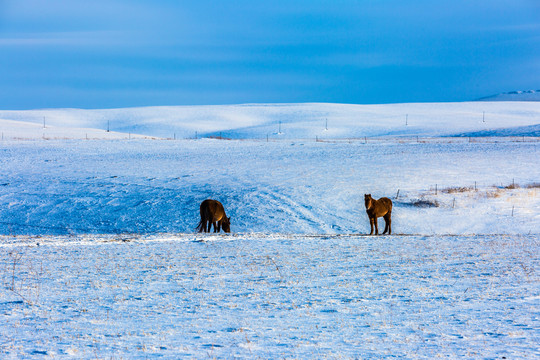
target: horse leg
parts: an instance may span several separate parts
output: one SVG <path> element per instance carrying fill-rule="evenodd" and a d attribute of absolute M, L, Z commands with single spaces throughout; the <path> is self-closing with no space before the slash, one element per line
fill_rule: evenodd
<path fill-rule="evenodd" d="M 217 226 L 217 232 L 219 233 L 221 230 L 221 221 L 218 221 L 217 224 L 218 228 Z"/>
<path fill-rule="evenodd" d="M 368 219 L 370 220 L 370 224 L 371 230 L 369 235 L 372 235 L 373 234 L 374 226 L 373 218 L 371 217 Z"/>
<path fill-rule="evenodd" d="M 389 212 L 384 216 L 385 224 L 386 222 L 385 229 L 385 230 L 383 234 L 388 232 L 389 236 L 391 233 L 391 212 Z"/>
<path fill-rule="evenodd" d="M 378 221 L 376 215 L 374 218 L 375 234 L 376 235 L 378 235 Z"/>

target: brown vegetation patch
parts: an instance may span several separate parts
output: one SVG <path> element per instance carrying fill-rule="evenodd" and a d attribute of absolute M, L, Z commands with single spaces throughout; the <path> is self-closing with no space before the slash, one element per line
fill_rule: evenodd
<path fill-rule="evenodd" d="M 472 191 L 475 189 L 472 187 L 450 187 L 448 188 L 442 189 L 442 192 L 445 193 L 451 194 L 454 193 L 460 193 Z"/>
<path fill-rule="evenodd" d="M 510 184 L 504 187 L 504 189 L 509 189 L 509 190 L 513 189 L 517 189 L 521 187 L 517 184 L 515 183 L 511 183 L 513 184 Z"/>
<path fill-rule="evenodd" d="M 419 200 L 415 200 L 410 203 L 412 206 L 419 207 L 439 207 L 440 205 L 438 201 L 434 200 L 422 199 L 417 199 Z"/>

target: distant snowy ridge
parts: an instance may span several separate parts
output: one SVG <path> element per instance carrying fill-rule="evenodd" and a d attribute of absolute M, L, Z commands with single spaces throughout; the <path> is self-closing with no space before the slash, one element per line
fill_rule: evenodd
<path fill-rule="evenodd" d="M 540 102 L 519 102 L 490 101 L 486 102 L 440 103 L 417 103 L 370 105 L 336 104 L 326 103 L 270 104 L 219 105 L 201 106 L 170 106 L 91 110 L 79 109 L 52 109 L 17 111 L 0 110 L 0 131 L 5 138 L 12 139 L 47 138 L 51 139 L 78 138 L 111 138 L 111 132 L 118 134 L 116 138 L 126 138 L 137 135 L 164 138 L 189 138 L 217 136 L 237 139 L 292 138 L 339 138 L 433 136 L 458 136 L 468 133 L 476 133 L 504 129 L 515 136 L 529 135 L 528 127 L 540 124 Z M 507 129 L 525 129 L 526 133 L 511 131 Z"/>
<path fill-rule="evenodd" d="M 486 97 L 478 99 L 480 101 L 540 101 L 540 90 L 527 90 L 523 91 L 515 91 L 507 92 Z"/>
<path fill-rule="evenodd" d="M 519 136 L 536 137 L 540 137 L 540 124 L 535 125 L 510 128 L 490 129 L 479 131 L 460 134 L 458 136 L 479 137 L 494 137 Z"/>
<path fill-rule="evenodd" d="M 55 126 L 39 124 L 32 122 L 6 120 L 0 119 L 0 140 L 33 140 L 37 139 L 52 140 L 91 139 L 120 140 L 118 139 L 136 139 L 153 138 L 142 135 L 103 130 L 92 128 L 71 127 L 63 126 Z"/>

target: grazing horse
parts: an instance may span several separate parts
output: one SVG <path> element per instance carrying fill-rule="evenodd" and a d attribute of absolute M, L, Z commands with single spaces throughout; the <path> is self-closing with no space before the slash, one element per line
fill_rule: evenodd
<path fill-rule="evenodd" d="M 375 234 L 378 235 L 378 228 L 377 217 L 383 217 L 385 221 L 385 229 L 383 234 L 391 234 L 391 223 L 392 201 L 388 198 L 384 197 L 377 200 L 373 199 L 370 194 L 365 194 L 365 203 L 366 211 L 370 221 L 371 229 L 370 235 L 372 235 L 374 226 L 375 226 Z"/>
<path fill-rule="evenodd" d="M 227 217 L 223 206 L 218 200 L 207 199 L 202 202 L 200 206 L 200 213 L 201 219 L 197 227 L 199 232 L 211 232 L 212 224 L 214 227 L 214 232 L 219 232 L 222 227 L 224 232 L 229 233 L 230 231 L 230 218 Z"/>

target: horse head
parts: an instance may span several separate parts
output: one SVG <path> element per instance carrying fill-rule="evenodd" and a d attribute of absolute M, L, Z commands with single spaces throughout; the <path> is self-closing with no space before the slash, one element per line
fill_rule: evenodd
<path fill-rule="evenodd" d="M 229 233 L 230 233 L 230 217 L 225 217 L 225 218 L 222 223 L 222 228 L 224 232 Z"/>
<path fill-rule="evenodd" d="M 365 201 L 365 205 L 366 209 L 370 209 L 371 208 L 373 199 L 372 200 L 371 194 L 366 194 L 364 195 Z"/>

